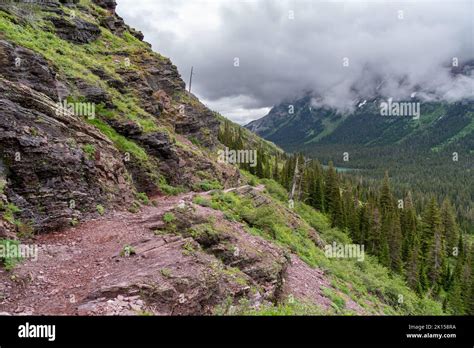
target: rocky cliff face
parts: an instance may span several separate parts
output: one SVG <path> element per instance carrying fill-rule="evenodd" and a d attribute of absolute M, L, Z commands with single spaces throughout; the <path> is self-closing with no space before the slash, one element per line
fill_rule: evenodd
<path fill-rule="evenodd" d="M 83 213 L 89 207 L 126 200 L 131 197 L 132 187 L 126 180 L 126 169 L 111 141 L 93 127 L 68 114 L 58 116 L 55 103 L 45 95 L 35 91 L 25 85 L 0 78 L 0 93 L 2 97 L 0 102 L 3 112 L 0 122 L 0 146 L 7 182 L 5 194 L 11 202 L 21 209 L 21 216 L 37 230 L 59 228 L 74 218 L 81 218 Z M 94 147 L 97 151 L 93 157 L 83 149 L 86 145 Z"/>
<path fill-rule="evenodd" d="M 0 234 L 7 235 L 17 232 L 47 231 L 64 227 L 108 207 L 120 205 L 126 207 L 133 203 L 136 192 L 155 194 L 174 189 L 168 185 L 195 188 L 214 179 L 229 187 L 239 181 L 239 174 L 234 168 L 221 165 L 212 160 L 212 154 L 218 144 L 217 137 L 219 122 L 212 112 L 185 90 L 185 85 L 176 68 L 169 60 L 151 51 L 141 33 L 127 26 L 115 12 L 116 2 L 98 0 L 81 4 L 77 1 L 53 1 L 42 4 L 0 4 L 0 104 L 2 111 L 0 122 L 0 173 L 2 200 L 0 208 L 8 218 L 0 226 Z"/>

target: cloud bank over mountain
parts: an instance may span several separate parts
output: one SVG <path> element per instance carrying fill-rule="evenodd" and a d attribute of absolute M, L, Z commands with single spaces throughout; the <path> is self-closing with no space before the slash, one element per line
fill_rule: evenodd
<path fill-rule="evenodd" d="M 376 93 L 393 98 L 409 98 L 414 91 L 422 89 L 418 96 L 430 99 L 458 100 L 473 95 L 473 75 L 452 74 L 453 61 L 460 66 L 474 59 L 473 26 L 472 16 L 474 12 L 473 1 L 403 1 L 399 2 L 373 1 L 283 1 L 261 0 L 242 1 L 230 0 L 215 1 L 157 0 L 118 0 L 118 12 L 129 23 L 144 32 L 145 38 L 157 50 L 170 57 L 178 67 L 185 80 L 189 78 L 190 67 L 194 65 L 193 91 L 211 107 L 229 116 L 241 124 L 264 115 L 268 108 L 286 99 L 298 97 L 307 92 L 314 94 L 320 104 L 346 110 L 354 104 L 354 99 Z"/>

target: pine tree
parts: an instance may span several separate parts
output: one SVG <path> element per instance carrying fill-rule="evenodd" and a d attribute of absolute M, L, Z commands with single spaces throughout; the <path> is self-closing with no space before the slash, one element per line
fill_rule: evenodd
<path fill-rule="evenodd" d="M 356 201 L 352 193 L 347 189 L 344 193 L 344 212 L 345 218 L 344 225 L 347 227 L 351 237 L 354 241 L 358 238 L 359 234 L 359 217 L 357 213 L 356 205 Z"/>
<path fill-rule="evenodd" d="M 464 273 L 463 275 L 465 260 L 465 256 L 462 243 L 462 239 L 460 237 L 458 246 L 459 252 L 457 255 L 456 265 L 450 280 L 449 285 L 447 297 L 447 307 L 451 313 L 459 315 L 464 314 L 465 310 L 465 303 L 463 297 L 463 291 L 462 287 L 463 279 Z"/>
<path fill-rule="evenodd" d="M 272 172 L 272 178 L 277 182 L 279 182 L 280 181 L 279 168 L 278 156 L 275 156 L 275 159 Z"/>
<path fill-rule="evenodd" d="M 325 195 L 327 212 L 330 214 L 333 227 L 342 227 L 344 226 L 342 206 L 338 176 L 332 162 L 329 162 L 329 168 L 327 172 L 326 179 L 326 188 Z"/>
<path fill-rule="evenodd" d="M 292 156 L 286 160 L 282 171 L 281 178 L 281 183 L 288 191 L 291 190 L 291 186 L 294 173 L 294 170 L 296 162 L 296 156 Z"/>
<path fill-rule="evenodd" d="M 415 238 L 417 235 L 417 225 L 418 225 L 416 212 L 413 205 L 411 194 L 409 191 L 404 201 L 404 207 L 401 213 L 401 228 L 403 240 L 402 249 L 402 259 L 406 264 L 408 261 L 410 252 L 412 249 L 415 242 Z M 418 248 L 419 246 L 419 239 L 418 241 Z"/>
<path fill-rule="evenodd" d="M 444 237 L 446 241 L 446 251 L 447 255 L 452 255 L 454 249 L 457 245 L 459 237 L 458 227 L 455 220 L 453 208 L 451 204 L 447 198 L 443 202 L 441 209 L 441 218 L 443 227 L 443 231 Z"/>
<path fill-rule="evenodd" d="M 448 308 L 451 313 L 457 315 L 461 315 L 465 313 L 464 304 L 462 297 L 461 280 L 456 277 L 453 281 L 453 283 L 447 295 L 447 300 L 446 298 L 447 306 Z"/>
<path fill-rule="evenodd" d="M 374 255 L 378 255 L 379 253 L 381 242 L 380 244 L 381 236 L 381 218 L 379 210 L 377 207 L 371 207 L 367 209 L 371 210 L 370 211 L 370 229 L 367 238 L 368 252 Z"/>
<path fill-rule="evenodd" d="M 327 211 L 328 213 L 332 213 L 333 202 L 332 199 L 332 193 L 336 184 L 336 179 L 337 181 L 335 170 L 332 162 L 329 162 L 328 170 L 327 170 L 325 178 L 325 191 L 324 195 L 326 199 L 326 203 Z"/>
<path fill-rule="evenodd" d="M 474 314 L 473 312 L 470 312 L 472 303 L 474 299 L 472 296 L 473 292 L 472 286 L 473 282 L 474 264 L 474 245 L 469 246 L 471 247 L 465 246 L 464 249 L 464 259 L 462 272 L 461 279 L 461 291 L 463 304 L 466 314 Z"/>
<path fill-rule="evenodd" d="M 465 305 L 466 311 L 468 315 L 474 315 L 474 245 L 471 245 L 469 255 L 470 255 L 469 259 L 470 271 L 470 281 L 466 281 L 467 286 L 469 286 L 469 290 L 465 292 L 466 297 L 465 300 Z"/>
<path fill-rule="evenodd" d="M 415 230 L 413 235 L 412 244 L 408 251 L 407 260 L 405 264 L 406 270 L 406 274 L 407 282 L 410 287 L 416 291 L 421 294 L 423 290 L 423 286 L 420 281 L 420 275 L 421 271 L 419 254 L 420 252 L 420 242 L 418 232 Z"/>
<path fill-rule="evenodd" d="M 359 226 L 358 230 L 359 234 L 358 235 L 355 239 L 355 242 L 361 244 L 368 244 L 368 239 L 370 228 L 370 219 L 369 212 L 367 206 L 367 204 L 361 204 L 358 209 L 358 216 Z"/>
<path fill-rule="evenodd" d="M 391 259 L 389 245 L 388 240 L 393 228 L 393 215 L 386 213 L 382 217 L 382 222 L 380 235 L 378 244 L 378 248 L 376 254 L 381 264 L 387 267 L 391 268 Z"/>
<path fill-rule="evenodd" d="M 313 206 L 317 209 L 321 211 L 324 211 L 324 190 L 322 177 L 319 175 L 316 179 L 314 183 L 314 188 L 312 192 L 312 198 Z"/>
<path fill-rule="evenodd" d="M 427 274 L 427 267 L 421 260 L 422 258 L 420 257 L 420 267 L 419 280 L 420 288 L 423 293 L 425 292 L 429 289 L 430 285 L 429 280 Z"/>
<path fill-rule="evenodd" d="M 382 213 L 382 214 L 388 211 L 392 211 L 394 209 L 393 198 L 388 172 L 385 172 L 385 174 L 381 190 L 380 199 L 380 205 Z"/>
<path fill-rule="evenodd" d="M 259 153 L 261 153 L 260 159 L 262 163 L 263 170 L 262 171 L 262 178 L 270 178 L 271 176 L 271 170 L 267 154 L 265 153 L 264 152 L 263 148 L 259 148 Z"/>
<path fill-rule="evenodd" d="M 313 207 L 315 206 L 315 196 L 316 184 L 315 173 L 312 167 L 306 170 L 307 172 L 305 181 L 306 180 L 307 180 L 306 187 L 307 191 L 306 192 L 306 202 Z"/>
<path fill-rule="evenodd" d="M 266 178 L 271 179 L 272 177 L 272 169 L 270 164 L 268 163 L 270 162 L 266 162 L 266 164 L 264 168 L 264 178 Z"/>
<path fill-rule="evenodd" d="M 288 189 L 288 174 L 289 160 L 286 160 L 283 164 L 283 165 L 279 178 L 279 183 L 286 189 Z"/>
<path fill-rule="evenodd" d="M 257 177 L 262 178 L 264 177 L 264 157 L 262 153 L 261 149 L 257 151 L 257 161 L 256 165 L 255 174 Z"/>
<path fill-rule="evenodd" d="M 438 286 L 444 275 L 443 271 L 445 268 L 445 246 L 440 213 L 436 199 L 432 198 L 425 211 L 423 219 L 422 250 L 422 256 L 426 266 L 426 270 L 429 282 L 434 291 L 439 291 Z"/>
<path fill-rule="evenodd" d="M 402 234 L 400 225 L 400 221 L 399 217 L 397 213 L 391 213 L 389 219 L 390 223 L 388 232 L 389 232 L 388 236 L 387 236 L 389 248 L 390 258 L 390 266 L 392 270 L 398 273 L 402 273 Z"/>
<path fill-rule="evenodd" d="M 314 173 L 311 167 L 312 166 L 303 165 L 302 170 L 302 172 L 300 176 L 300 181 L 298 185 L 298 199 L 303 202 L 308 201 L 312 206 L 311 199 L 311 190 L 313 190 L 314 182 Z"/>
<path fill-rule="evenodd" d="M 232 147 L 232 139 L 233 137 L 229 121 L 225 121 L 223 125 L 219 129 L 218 138 L 221 143 L 228 147 Z"/>

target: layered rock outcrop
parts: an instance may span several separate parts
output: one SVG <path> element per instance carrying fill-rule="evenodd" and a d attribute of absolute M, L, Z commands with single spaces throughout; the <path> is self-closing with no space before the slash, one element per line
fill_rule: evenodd
<path fill-rule="evenodd" d="M 186 90 L 177 68 L 170 60 L 151 51 L 150 46 L 142 41 L 143 35 L 125 24 L 122 18 L 115 12 L 116 4 L 114 0 L 95 0 L 92 5 L 85 5 L 73 0 L 61 0 L 29 5 L 17 4 L 0 4 L 0 10 L 8 15 L 1 18 L 17 29 L 0 34 L 0 106 L 2 110 L 0 121 L 0 160 L 2 164 L 2 182 L 1 193 L 5 203 L 0 206 L 0 216 L 7 214 L 6 207 L 10 204 L 12 218 L 2 224 L 2 235 L 19 229 L 14 224 L 28 226 L 27 231 L 48 231 L 62 228 L 101 211 L 98 207 L 129 207 L 137 191 L 152 195 L 163 193 L 163 183 L 189 189 L 199 188 L 199 183 L 204 180 L 217 180 L 225 187 L 235 186 L 240 180 L 238 169 L 213 161 L 212 152 L 219 143 L 217 137 L 219 122 L 211 111 Z M 27 28 L 40 36 L 46 31 L 45 43 L 59 45 L 53 55 L 47 46 L 32 45 L 15 35 Z M 88 54 L 82 57 L 80 68 L 71 69 L 69 64 L 74 64 L 76 53 L 83 49 Z M 68 109 L 69 102 L 74 107 L 91 107 L 90 114 Z M 130 42 L 130 47 L 114 47 L 114 35 L 121 42 Z M 104 58 L 108 55 L 114 57 L 112 65 L 103 66 Z M 66 56 L 68 63 L 62 62 L 62 56 Z"/>
<path fill-rule="evenodd" d="M 19 215 L 24 222 L 30 224 L 38 231 L 50 230 L 63 227 L 74 219 L 81 219 L 85 213 L 94 211 L 97 204 L 107 205 L 130 200 L 133 187 L 126 181 L 126 169 L 119 153 L 110 140 L 96 129 L 75 116 L 66 112 L 58 112 L 57 104 L 44 94 L 33 90 L 25 85 L 0 78 L 0 106 L 2 113 L 0 120 L 0 154 L 6 168 L 7 178 L 5 191 L 10 201 L 22 210 Z"/>

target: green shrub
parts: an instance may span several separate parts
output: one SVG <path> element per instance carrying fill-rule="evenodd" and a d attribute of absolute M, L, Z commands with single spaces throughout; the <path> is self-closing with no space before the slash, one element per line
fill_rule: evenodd
<path fill-rule="evenodd" d="M 105 208 L 100 204 L 99 204 L 97 205 L 96 206 L 96 210 L 98 213 L 98 214 L 102 216 L 102 214 L 103 216 L 105 212 Z"/>
<path fill-rule="evenodd" d="M 262 316 L 299 316 L 322 315 L 327 315 L 331 313 L 315 305 L 295 300 L 289 302 L 289 301 L 275 305 L 269 304 L 262 305 L 258 308 L 251 306 L 248 300 L 242 298 L 237 306 L 232 305 L 231 301 L 224 302 L 222 305 L 216 308 L 216 314 L 227 315 Z"/>
<path fill-rule="evenodd" d="M 216 180 L 204 180 L 197 184 L 196 190 L 207 191 L 214 190 L 218 190 L 222 189 L 222 185 Z"/>
<path fill-rule="evenodd" d="M 172 275 L 171 270 L 164 268 L 163 267 L 160 271 L 161 274 L 166 278 L 170 278 Z"/>
<path fill-rule="evenodd" d="M 13 224 L 15 223 L 15 214 L 21 212 L 21 209 L 16 206 L 16 205 L 12 203 L 9 203 L 5 206 L 0 206 L 0 210 L 3 211 L 4 211 L 3 216 L 4 219 L 10 223 Z"/>
<path fill-rule="evenodd" d="M 200 142 L 196 137 L 192 136 L 191 135 L 188 139 L 192 142 L 191 143 L 197 146 L 200 146 Z"/>
<path fill-rule="evenodd" d="M 276 237 L 276 225 L 280 224 L 281 222 L 280 218 L 273 208 L 269 206 L 262 206 L 252 209 L 246 209 L 242 210 L 241 215 L 244 221 L 248 223 L 252 227 L 256 227 L 263 231 L 264 231 L 271 235 L 274 240 Z"/>
<path fill-rule="evenodd" d="M 163 221 L 167 223 L 170 223 L 176 220 L 175 215 L 171 212 L 166 212 L 163 216 Z"/>
<path fill-rule="evenodd" d="M 135 255 L 136 253 L 133 247 L 129 245 L 125 245 L 122 250 L 120 254 L 123 257 L 128 257 L 132 255 Z"/>
<path fill-rule="evenodd" d="M 213 223 L 203 223 L 201 224 L 195 225 L 189 230 L 189 234 L 201 245 L 211 245 L 218 242 L 219 238 L 219 230 L 215 227 Z"/>
<path fill-rule="evenodd" d="M 202 171 L 198 171 L 194 174 L 197 174 L 195 175 L 202 179 L 212 179 L 212 177 L 210 173 L 208 172 Z"/>
<path fill-rule="evenodd" d="M 129 212 L 134 213 L 134 214 L 139 212 L 140 210 L 140 205 L 137 201 L 133 201 L 131 205 L 128 209 Z"/>
<path fill-rule="evenodd" d="M 186 192 L 186 189 L 182 187 L 175 187 L 170 185 L 166 182 L 166 178 L 162 176 L 160 176 L 159 181 L 159 187 L 161 191 L 167 195 L 177 195 L 181 193 Z"/>
<path fill-rule="evenodd" d="M 352 242 L 351 238 L 345 233 L 341 231 L 337 228 L 331 228 L 321 233 L 321 235 L 326 243 L 330 244 L 334 242 L 338 243 L 339 244 L 351 244 Z"/>
<path fill-rule="evenodd" d="M 93 160 L 96 152 L 95 146 L 92 144 L 87 144 L 82 147 L 83 152 L 86 154 L 86 158 L 89 160 Z"/>
<path fill-rule="evenodd" d="M 3 194 L 4 192 L 5 187 L 6 185 L 6 181 L 2 178 L 0 178 L 0 194 Z"/>
<path fill-rule="evenodd" d="M 211 205 L 211 201 L 208 199 L 202 196 L 195 196 L 193 199 L 193 203 L 194 203 L 198 205 L 206 207 L 210 207 Z"/>
<path fill-rule="evenodd" d="M 345 308 L 345 300 L 339 295 L 336 292 L 329 288 L 323 288 L 322 291 L 325 296 L 331 300 L 332 304 L 338 314 L 340 312 Z"/>
<path fill-rule="evenodd" d="M 189 242 L 184 243 L 182 247 L 183 251 L 183 254 L 188 256 L 193 254 L 195 250 L 193 243 Z"/>
<path fill-rule="evenodd" d="M 288 200 L 288 192 L 279 184 L 273 180 L 271 179 L 261 179 L 261 181 L 265 186 L 266 191 L 273 197 L 282 202 L 286 203 Z"/>
<path fill-rule="evenodd" d="M 149 205 L 150 203 L 148 196 L 143 192 L 137 192 L 136 195 L 136 197 L 142 204 Z"/>
<path fill-rule="evenodd" d="M 239 221 L 239 216 L 235 214 L 234 214 L 231 212 L 224 212 L 224 218 L 229 221 L 231 222 L 235 222 Z"/>
<path fill-rule="evenodd" d="M 15 225 L 17 230 L 17 234 L 18 238 L 23 239 L 29 238 L 33 237 L 34 232 L 34 228 L 31 222 L 25 222 L 17 220 L 16 219 L 14 223 Z"/>
<path fill-rule="evenodd" d="M 7 271 L 11 271 L 22 259 L 19 255 L 20 242 L 14 240 L 4 239 L 0 239 L 0 262 Z"/>
<path fill-rule="evenodd" d="M 295 203 L 295 211 L 312 227 L 322 234 L 323 234 L 332 227 L 329 218 L 325 215 L 306 204 L 302 203 Z"/>

